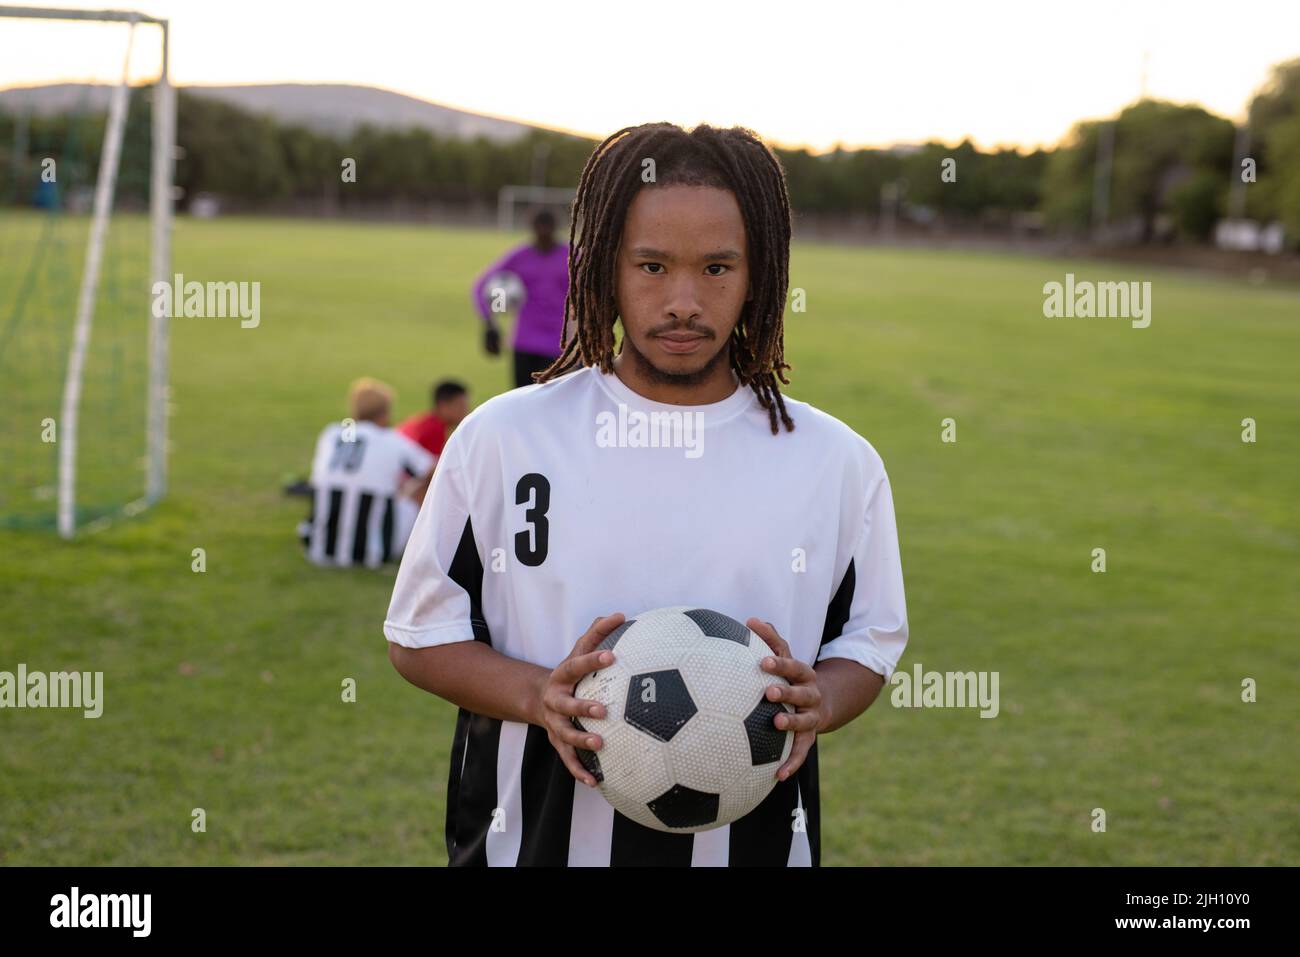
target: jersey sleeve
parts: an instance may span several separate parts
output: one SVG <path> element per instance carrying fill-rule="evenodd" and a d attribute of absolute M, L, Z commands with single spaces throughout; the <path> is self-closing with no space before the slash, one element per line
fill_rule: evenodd
<path fill-rule="evenodd" d="M 438 460 L 438 456 L 423 447 L 414 439 L 404 433 L 395 433 L 400 440 L 402 467 L 412 478 L 422 478 L 431 471 Z"/>
<path fill-rule="evenodd" d="M 908 629 L 898 538 L 890 484 L 883 468 L 870 494 L 848 567 L 828 610 L 826 629 L 817 660 L 838 657 L 854 661 L 881 675 L 888 682 L 900 659 L 907 641 Z"/>
<path fill-rule="evenodd" d="M 480 602 L 482 567 L 470 521 L 469 500 L 464 467 L 454 435 L 445 451 L 404 550 L 384 626 L 387 641 L 413 649 L 475 639 L 477 632 L 485 629 Z"/>
<path fill-rule="evenodd" d="M 313 454 L 309 482 L 314 488 L 324 484 L 327 476 L 328 468 L 334 445 L 334 430 L 332 426 L 326 426 L 318 436 Z"/>

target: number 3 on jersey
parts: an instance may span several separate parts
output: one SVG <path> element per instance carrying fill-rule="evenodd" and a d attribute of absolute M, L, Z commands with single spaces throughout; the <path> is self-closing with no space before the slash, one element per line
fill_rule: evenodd
<path fill-rule="evenodd" d="M 549 505 L 550 484 L 546 477 L 538 473 L 528 473 L 521 477 L 516 487 L 516 505 L 530 505 L 524 512 L 524 518 L 532 528 L 515 534 L 515 555 L 524 566 L 537 567 L 546 560 L 548 545 L 548 522 L 546 515 Z"/>

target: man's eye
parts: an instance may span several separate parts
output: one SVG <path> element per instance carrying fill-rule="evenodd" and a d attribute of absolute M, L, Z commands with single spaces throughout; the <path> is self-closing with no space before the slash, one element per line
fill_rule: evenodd
<path fill-rule="evenodd" d="M 727 270 L 730 268 L 728 266 L 721 264 L 712 264 L 705 268 L 714 269 Z M 718 273 L 713 273 L 710 275 L 716 276 L 720 276 L 724 274 L 722 271 Z"/>
<path fill-rule="evenodd" d="M 662 268 L 661 264 L 655 263 L 644 263 L 646 264 L 641 264 L 641 268 L 645 269 L 648 267 L 653 267 Z M 649 274 L 656 275 L 660 273 L 653 272 Z"/>

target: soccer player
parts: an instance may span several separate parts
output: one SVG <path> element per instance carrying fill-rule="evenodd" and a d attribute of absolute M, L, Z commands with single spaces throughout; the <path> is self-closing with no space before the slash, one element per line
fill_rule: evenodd
<path fill-rule="evenodd" d="M 462 383 L 449 379 L 436 383 L 432 390 L 432 406 L 431 411 L 414 415 L 408 418 L 398 426 L 398 432 L 420 445 L 435 456 L 441 455 L 447 437 L 469 412 L 468 391 Z"/>
<path fill-rule="evenodd" d="M 557 243 L 554 238 L 555 218 L 549 211 L 541 210 L 531 220 L 535 240 L 512 249 L 485 270 L 475 282 L 472 294 L 474 303 L 485 325 L 484 348 L 492 356 L 500 354 L 500 333 L 492 307 L 493 292 L 487 285 L 493 277 L 504 272 L 513 273 L 520 281 L 526 294 L 515 324 L 513 339 L 514 384 L 516 388 L 533 384 L 532 374 L 550 366 L 559 353 L 564 324 L 565 297 L 568 285 L 568 244 Z"/>
<path fill-rule="evenodd" d="M 308 559 L 317 564 L 336 566 L 363 565 L 371 568 L 401 556 L 438 457 L 388 426 L 394 397 L 391 387 L 370 377 L 353 382 L 349 394 L 350 421 L 331 423 L 321 432 L 316 445 L 311 472 L 312 504 L 310 517 L 299 528 Z"/>
<path fill-rule="evenodd" d="M 452 865 L 819 865 L 821 848 L 817 737 L 851 722 L 873 702 L 899 662 L 908 632 L 892 491 L 881 458 L 870 444 L 837 418 L 784 394 L 783 312 L 788 282 L 790 215 L 783 171 L 771 151 L 749 130 L 654 123 L 620 130 L 598 146 L 583 171 L 574 205 L 576 278 L 570 291 L 576 334 L 534 387 L 495 396 L 473 411 L 449 440 L 399 570 L 384 629 L 393 665 L 408 681 L 459 706 L 450 764 L 445 840 Z M 600 750 L 600 735 L 577 730 L 572 718 L 605 715 L 601 705 L 573 697 L 578 679 L 617 660 L 617 650 L 595 650 L 602 638 L 640 612 L 675 604 L 714 609 L 745 623 L 772 648 L 764 669 L 790 682 L 767 695 L 796 709 L 772 720 L 796 736 L 767 799 L 732 824 L 694 834 L 659 832 L 629 820 L 605 802 L 574 749 Z"/>

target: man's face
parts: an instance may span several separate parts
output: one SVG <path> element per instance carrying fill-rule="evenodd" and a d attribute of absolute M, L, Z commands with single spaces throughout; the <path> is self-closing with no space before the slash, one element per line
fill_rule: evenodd
<path fill-rule="evenodd" d="M 645 362 L 654 378 L 684 382 L 698 380 L 728 358 L 728 341 L 749 295 L 748 252 L 743 218 L 733 192 L 721 188 L 672 185 L 643 187 L 629 206 L 619 250 L 616 277 L 617 304 L 624 330 L 624 351 Z"/>
<path fill-rule="evenodd" d="M 438 402 L 435 408 L 435 414 L 444 424 L 449 431 L 459 424 L 469 412 L 468 395 L 464 393 Z"/>

